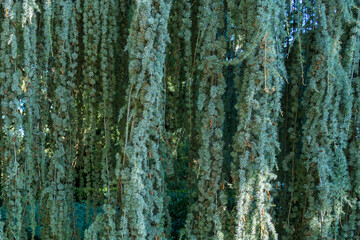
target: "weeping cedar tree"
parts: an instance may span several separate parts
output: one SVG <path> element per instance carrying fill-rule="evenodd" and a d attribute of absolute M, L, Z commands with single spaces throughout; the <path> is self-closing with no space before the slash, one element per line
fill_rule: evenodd
<path fill-rule="evenodd" d="M 359 70 L 360 48 L 360 0 L 270 0 L 178 0 L 91 0 L 2 0 L 0 7 L 0 239 L 293 239 L 360 239 L 360 190 L 359 133 L 360 83 Z"/>

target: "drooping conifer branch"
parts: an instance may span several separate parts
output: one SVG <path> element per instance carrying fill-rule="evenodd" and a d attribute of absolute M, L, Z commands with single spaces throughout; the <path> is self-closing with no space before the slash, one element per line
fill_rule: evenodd
<path fill-rule="evenodd" d="M 163 173 L 164 157 L 160 155 L 159 142 L 163 140 L 162 136 L 164 132 L 163 125 L 163 103 L 162 99 L 164 95 L 163 78 L 166 45 L 168 41 L 167 24 L 172 1 L 145 1 L 141 0 L 136 2 L 135 8 L 132 19 L 127 47 L 129 54 L 129 86 L 127 90 L 128 101 L 127 114 L 125 152 L 123 159 L 123 170 L 121 174 L 121 179 L 124 189 L 122 214 L 123 218 L 121 236 L 125 239 L 129 238 L 140 239 L 148 238 L 153 240 L 164 236 L 164 215 L 163 205 L 165 187 Z"/>
<path fill-rule="evenodd" d="M 341 62 L 340 49 L 340 42 L 343 32 L 341 20 L 345 15 L 350 5 L 341 1 L 331 1 L 325 4 L 316 2 L 316 10 L 319 11 L 317 31 L 315 33 L 314 46 L 310 69 L 307 78 L 304 103 L 307 108 L 306 119 L 303 127 L 302 150 L 301 158 L 307 171 L 306 184 L 304 188 L 306 196 L 306 204 L 303 205 L 305 213 L 302 218 L 303 231 L 310 239 L 327 238 L 335 238 L 339 237 L 340 222 L 344 206 L 349 200 L 350 181 L 348 171 L 348 165 L 345 153 L 347 143 L 352 105 L 351 79 Z"/>
<path fill-rule="evenodd" d="M 234 137 L 232 175 L 237 194 L 236 201 L 236 228 L 235 239 L 263 239 L 278 238 L 275 230 L 270 208 L 272 203 L 272 182 L 276 177 L 273 172 L 276 165 L 276 152 L 279 147 L 277 135 L 277 128 L 280 111 L 280 100 L 284 78 L 284 64 L 281 55 L 281 44 L 278 30 L 275 26 L 279 25 L 280 11 L 283 7 L 284 1 L 243 1 L 240 5 L 243 10 L 241 28 L 244 32 L 244 51 L 248 54 L 242 64 L 242 71 L 241 80 L 237 83 L 239 87 L 239 94 L 237 106 L 239 121 L 237 132 Z"/>
<path fill-rule="evenodd" d="M 21 7 L 20 3 L 9 0 L 10 1 L 3 1 L 2 6 L 4 17 L 2 24 L 1 45 L 2 71 L 1 75 L 2 81 L 1 89 L 2 101 L 2 112 L 6 117 L 3 122 L 3 136 L 1 136 L 3 143 L 2 158 L 4 170 L 3 171 L 4 176 L 2 185 L 3 189 L 3 198 L 4 204 L 9 210 L 6 215 L 6 237 L 19 239 L 24 236 L 23 216 L 24 208 L 23 206 L 25 197 L 24 190 L 25 170 L 21 162 L 23 152 L 20 147 L 22 143 L 23 113 L 23 101 L 22 97 L 25 89 L 21 88 L 22 76 L 22 71 L 19 67 L 21 66 L 21 59 L 19 55 L 19 44 L 21 37 L 18 26 L 22 23 L 18 20 L 21 15 Z"/>
<path fill-rule="evenodd" d="M 224 214 L 225 202 L 224 183 L 221 178 L 222 174 L 223 148 L 224 147 L 222 130 L 224 119 L 224 109 L 223 96 L 225 89 L 225 82 L 223 74 L 221 60 L 225 55 L 225 39 L 221 34 L 224 27 L 225 16 L 218 12 L 224 12 L 224 4 L 220 1 L 201 1 L 199 7 L 199 13 L 201 17 L 199 22 L 200 36 L 199 43 L 200 59 L 199 69 L 200 74 L 199 79 L 199 94 L 197 102 L 197 111 L 201 112 L 199 120 L 201 121 L 200 128 L 200 148 L 198 152 L 198 159 L 196 164 L 197 190 L 195 197 L 195 203 L 190 207 L 186 224 L 185 234 L 188 238 L 205 239 L 224 239 L 224 234 L 221 220 Z"/>

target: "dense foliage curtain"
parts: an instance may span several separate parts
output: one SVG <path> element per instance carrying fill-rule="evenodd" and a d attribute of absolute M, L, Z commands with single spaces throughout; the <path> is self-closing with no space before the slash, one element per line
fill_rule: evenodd
<path fill-rule="evenodd" d="M 359 70 L 360 48 L 360 0 L 63 0 L 1 0 L 0 8 L 0 239 L 156 239 L 223 240 L 232 239 L 360 239 L 360 81 Z"/>

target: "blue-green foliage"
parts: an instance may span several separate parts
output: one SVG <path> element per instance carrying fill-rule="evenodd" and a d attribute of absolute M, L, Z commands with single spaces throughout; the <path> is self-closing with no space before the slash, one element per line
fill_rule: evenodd
<path fill-rule="evenodd" d="M 360 49 L 360 0 L 177 0 L 2 0 L 0 7 L 0 239 L 132 239 L 356 239 L 360 238 L 360 137 L 360 84 L 359 71 Z"/>
<path fill-rule="evenodd" d="M 199 62 L 198 68 L 199 90 L 196 109 L 199 113 L 197 121 L 199 121 L 199 140 L 200 148 L 198 149 L 197 158 L 194 168 L 194 175 L 197 179 L 197 190 L 194 195 L 195 201 L 189 209 L 183 234 L 189 239 L 224 239 L 224 229 L 223 222 L 226 209 L 226 199 L 224 191 L 222 176 L 223 148 L 224 146 L 222 129 L 224 120 L 224 110 L 223 95 L 225 91 L 225 81 L 222 69 L 223 65 L 221 61 L 225 55 L 225 37 L 220 35 L 224 27 L 225 16 L 217 12 L 224 12 L 224 6 L 222 1 L 205 1 L 199 2 L 199 10 L 200 18 L 198 22 L 200 31 L 198 40 Z"/>
<path fill-rule="evenodd" d="M 307 73 L 305 84 L 307 85 L 304 95 L 304 105 L 307 109 L 303 127 L 303 133 L 301 159 L 308 173 L 304 185 L 306 203 L 304 211 L 305 225 L 303 222 L 304 233 L 312 239 L 327 238 L 335 238 L 339 236 L 340 223 L 344 207 L 350 203 L 350 182 L 348 170 L 348 163 L 345 153 L 347 146 L 348 134 L 352 112 L 352 105 L 353 99 L 351 85 L 351 77 L 342 64 L 340 53 L 341 47 L 340 42 L 343 32 L 343 19 L 347 17 L 349 7 L 351 3 L 346 3 L 342 1 L 330 1 L 326 4 L 316 3 L 316 11 L 321 13 L 317 18 L 318 23 L 313 42 L 313 54 L 310 59 L 310 67 Z"/>
<path fill-rule="evenodd" d="M 172 1 L 137 1 L 132 19 L 127 46 L 129 54 L 129 86 L 127 90 L 127 97 L 128 103 L 125 107 L 127 108 L 124 153 L 122 159 L 121 181 L 124 187 L 122 217 L 120 236 L 124 239 L 132 238 L 137 239 L 156 239 L 164 236 L 164 201 L 165 187 L 163 175 L 163 161 L 167 161 L 160 155 L 159 142 L 163 136 L 164 108 L 163 104 L 164 90 L 163 76 L 166 44 L 169 40 L 167 24 Z"/>
<path fill-rule="evenodd" d="M 243 58 L 242 73 L 237 84 L 239 88 L 239 95 L 237 105 L 239 121 L 236 133 L 234 137 L 232 172 L 233 183 L 237 192 L 237 200 L 234 218 L 236 222 L 235 231 L 235 239 L 276 239 L 277 235 L 271 214 L 272 194 L 272 182 L 276 177 L 273 171 L 276 166 L 276 153 L 279 148 L 277 130 L 280 111 L 280 100 L 286 75 L 282 58 L 279 26 L 281 18 L 280 11 L 284 6 L 284 1 L 244 1 L 240 3 L 242 9 L 241 26 L 243 30 L 244 53 L 247 55 Z"/>

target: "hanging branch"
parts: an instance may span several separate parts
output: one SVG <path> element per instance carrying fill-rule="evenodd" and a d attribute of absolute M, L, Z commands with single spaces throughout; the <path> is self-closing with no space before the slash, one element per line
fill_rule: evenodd
<path fill-rule="evenodd" d="M 281 53 L 281 43 L 278 38 L 279 32 L 275 26 L 279 25 L 279 15 L 284 5 L 283 1 L 249 1 L 241 3 L 240 7 L 244 10 L 241 23 L 244 30 L 244 53 L 248 54 L 243 62 L 240 82 L 235 83 L 240 87 L 237 105 L 239 121 L 237 131 L 234 138 L 232 172 L 232 176 L 236 191 L 236 212 L 234 216 L 236 227 L 235 239 L 278 239 L 271 214 L 272 196 L 272 182 L 276 177 L 273 172 L 276 165 L 276 152 L 279 147 L 277 135 L 277 128 L 280 110 L 280 100 L 283 84 L 282 77 L 278 74 L 279 70 L 284 73 L 284 64 Z"/>
<path fill-rule="evenodd" d="M 24 228 L 23 221 L 24 205 L 26 201 L 25 194 L 25 170 L 22 160 L 23 152 L 21 148 L 23 140 L 23 111 L 23 93 L 27 89 L 21 88 L 22 76 L 22 72 L 19 67 L 21 66 L 21 59 L 19 55 L 19 43 L 21 39 L 18 26 L 21 24 L 18 21 L 21 10 L 21 4 L 17 2 L 16 3 L 11 0 L 7 0 L 2 2 L 5 18 L 2 23 L 1 44 L 2 71 L 1 76 L 2 113 L 6 116 L 3 123 L 3 136 L 1 136 L 3 143 L 2 158 L 5 176 L 3 182 L 4 206 L 8 209 L 6 216 L 6 220 L 5 237 L 19 239 L 24 236 Z"/>
<path fill-rule="evenodd" d="M 197 104 L 197 109 L 200 113 L 201 129 L 199 132 L 200 146 L 198 153 L 198 159 L 196 168 L 197 182 L 197 191 L 195 194 L 195 203 L 190 207 L 185 226 L 184 233 L 188 238 L 205 239 L 224 239 L 224 234 L 221 219 L 223 219 L 226 202 L 226 197 L 222 187 L 223 182 L 221 179 L 222 175 L 223 149 L 224 145 L 222 129 L 224 121 L 224 110 L 223 95 L 225 91 L 225 80 L 222 71 L 222 65 L 216 61 L 224 56 L 226 43 L 223 36 L 219 36 L 220 32 L 224 27 L 224 22 L 225 16 L 219 13 L 224 12 L 224 6 L 222 1 L 200 1 L 199 9 L 200 19 L 198 28 L 202 31 L 206 31 L 206 35 L 201 46 L 200 56 L 199 59 L 200 63 L 199 68 L 200 72 L 199 81 L 199 94 Z"/>
<path fill-rule="evenodd" d="M 124 191 L 122 201 L 123 206 L 122 213 L 122 228 L 119 234 L 125 239 L 131 238 L 142 239 L 155 239 L 164 237 L 164 193 L 165 187 L 162 176 L 164 159 L 160 154 L 158 143 L 160 139 L 163 126 L 163 114 L 162 99 L 164 95 L 163 82 L 163 76 L 166 44 L 169 39 L 167 31 L 167 24 L 171 5 L 171 1 L 142 1 L 136 1 L 134 14 L 132 18 L 127 48 L 129 55 L 129 85 L 127 92 L 130 103 L 130 111 L 127 126 L 131 126 L 125 134 L 129 134 L 128 142 L 125 148 L 126 161 L 121 172 L 121 179 Z"/>
<path fill-rule="evenodd" d="M 316 9 L 319 13 L 318 20 L 318 26 L 315 32 L 314 47 L 311 59 L 311 64 L 308 74 L 308 81 L 305 96 L 304 104 L 307 108 L 306 116 L 303 128 L 302 151 L 301 160 L 307 170 L 304 191 L 306 203 L 302 222 L 302 233 L 312 239 L 325 238 L 338 238 L 341 225 L 340 219 L 343 214 L 343 207 L 349 200 L 350 183 L 347 159 L 345 155 L 347 144 L 353 97 L 350 89 L 351 79 L 342 65 L 339 53 L 341 48 L 340 41 L 343 32 L 341 21 L 343 17 L 342 12 L 348 8 L 348 4 L 341 1 L 331 1 L 325 4 L 317 2 Z"/>

